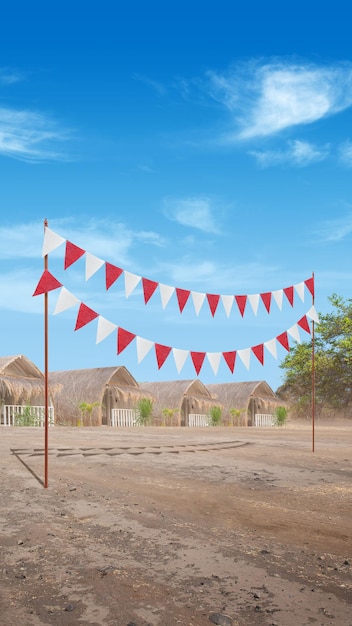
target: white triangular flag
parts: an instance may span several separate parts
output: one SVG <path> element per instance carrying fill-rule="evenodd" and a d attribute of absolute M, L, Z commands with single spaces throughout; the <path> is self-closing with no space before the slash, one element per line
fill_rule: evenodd
<path fill-rule="evenodd" d="M 71 293 L 64 287 L 62 287 L 57 300 L 56 305 L 54 312 L 54 315 L 62 312 L 70 308 L 80 302 L 78 298 Z"/>
<path fill-rule="evenodd" d="M 135 274 L 124 270 L 125 290 L 125 294 L 127 299 L 128 298 L 141 280 L 141 276 Z"/>
<path fill-rule="evenodd" d="M 272 355 L 276 360 L 277 358 L 277 345 L 276 338 L 274 338 L 264 343 L 264 345 Z"/>
<path fill-rule="evenodd" d="M 237 353 L 241 360 L 245 366 L 247 370 L 249 370 L 250 362 L 250 348 L 245 348 L 247 349 L 237 350 Z"/>
<path fill-rule="evenodd" d="M 44 239 L 42 251 L 42 256 L 45 256 L 54 250 L 61 245 L 66 241 L 64 238 L 57 234 L 47 227 L 46 226 L 44 233 Z"/>
<path fill-rule="evenodd" d="M 259 294 L 251 294 L 247 296 L 250 303 L 251 307 L 253 311 L 254 315 L 257 315 L 259 302 L 260 297 Z"/>
<path fill-rule="evenodd" d="M 117 329 L 117 325 L 112 323 L 101 316 L 99 316 L 98 319 L 96 343 L 97 344 L 107 337 L 109 335 L 115 330 Z"/>
<path fill-rule="evenodd" d="M 304 282 L 300 282 L 300 283 L 294 285 L 294 288 L 296 292 L 300 298 L 302 302 L 304 302 L 305 290 L 305 284 Z"/>
<path fill-rule="evenodd" d="M 159 288 L 161 299 L 162 305 L 162 307 L 164 310 L 169 301 L 175 290 L 175 288 L 164 284 L 159 283 Z"/>
<path fill-rule="evenodd" d="M 191 294 L 196 314 L 198 315 L 204 302 L 205 296 L 207 294 L 199 292 L 191 291 Z"/>
<path fill-rule="evenodd" d="M 317 323 L 319 323 L 320 320 L 314 305 L 313 305 L 306 314 L 311 320 Z"/>
<path fill-rule="evenodd" d="M 294 339 L 296 341 L 299 343 L 301 343 L 301 339 L 298 326 L 296 325 L 298 324 L 294 324 L 292 327 L 287 330 L 287 331 Z"/>
<path fill-rule="evenodd" d="M 178 373 L 180 373 L 184 365 L 190 351 L 173 348 L 172 350 L 176 366 Z"/>
<path fill-rule="evenodd" d="M 279 309 L 282 310 L 283 291 L 283 289 L 281 289 L 272 292 L 272 295 Z"/>
<path fill-rule="evenodd" d="M 142 337 L 137 336 L 136 339 L 137 351 L 137 355 L 138 363 L 140 363 L 148 353 L 152 347 L 155 343 L 149 340 L 141 338 Z"/>
<path fill-rule="evenodd" d="M 86 253 L 86 258 L 85 277 L 86 281 L 93 275 L 97 272 L 104 263 L 104 261 L 97 257 L 87 252 Z"/>
<path fill-rule="evenodd" d="M 211 353 L 206 353 L 206 355 L 208 359 L 213 371 L 215 375 L 217 375 L 222 354 L 221 352 L 209 352 Z"/>
<path fill-rule="evenodd" d="M 234 296 L 228 295 L 221 295 L 221 299 L 226 313 L 227 317 L 230 315 L 234 300 Z"/>

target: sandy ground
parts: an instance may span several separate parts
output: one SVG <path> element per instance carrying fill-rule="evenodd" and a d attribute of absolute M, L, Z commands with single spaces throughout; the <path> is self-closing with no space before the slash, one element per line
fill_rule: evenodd
<path fill-rule="evenodd" d="M 352 541 L 351 454 L 352 428 L 315 426 L 315 449 L 312 453 L 312 433 L 310 427 L 253 428 L 170 428 L 98 429 L 49 428 L 49 487 L 44 489 L 44 429 L 0 427 L 1 530 L 0 617 L 1 626 L 20 625 L 165 626 L 209 626 L 214 623 L 223 626 L 352 626 Z"/>

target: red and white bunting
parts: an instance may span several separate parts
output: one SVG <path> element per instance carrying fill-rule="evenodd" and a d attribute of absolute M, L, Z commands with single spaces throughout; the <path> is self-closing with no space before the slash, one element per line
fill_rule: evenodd
<path fill-rule="evenodd" d="M 62 283 L 59 282 L 48 270 L 44 270 L 44 271 L 39 281 L 33 294 L 35 296 L 42 295 L 58 288 L 62 287 Z"/>
<path fill-rule="evenodd" d="M 62 287 L 55 307 L 54 314 L 60 313 L 74 306 L 80 302 L 78 298 L 71 293 L 64 287 Z"/>
<path fill-rule="evenodd" d="M 151 341 L 138 336 L 136 337 L 137 353 L 137 357 L 138 363 L 141 363 L 142 361 L 149 352 L 155 343 Z"/>
<path fill-rule="evenodd" d="M 173 294 L 175 290 L 175 287 L 170 286 L 160 283 L 159 284 L 159 288 L 161 299 L 162 304 L 162 308 L 165 309 Z"/>
<path fill-rule="evenodd" d="M 95 319 L 99 316 L 99 314 L 89 307 L 83 303 L 81 302 L 78 312 L 75 329 L 73 330 L 77 330 L 88 324 L 90 322 Z"/>
<path fill-rule="evenodd" d="M 141 280 L 141 276 L 139 276 L 133 273 L 124 270 L 125 288 L 125 292 L 126 298 L 128 298 L 137 286 Z"/>
<path fill-rule="evenodd" d="M 190 351 L 174 348 L 172 350 L 176 367 L 178 373 L 179 375 L 186 361 Z"/>
<path fill-rule="evenodd" d="M 85 250 L 70 242 L 71 241 L 66 241 L 65 257 L 64 264 L 64 268 L 65 270 L 77 261 L 85 254 Z"/>
<path fill-rule="evenodd" d="M 191 294 L 193 302 L 196 315 L 198 315 L 201 309 L 205 299 L 206 295 L 205 293 L 195 292 L 197 291 L 192 291 Z"/>
<path fill-rule="evenodd" d="M 46 226 L 44 234 L 44 238 L 42 252 L 42 256 L 44 257 L 52 252 L 67 241 L 61 236 L 57 234 Z"/>
<path fill-rule="evenodd" d="M 97 257 L 89 253 L 86 253 L 86 266 L 85 277 L 86 281 L 90 279 L 104 264 L 104 261 Z"/>
<path fill-rule="evenodd" d="M 98 321 L 96 340 L 96 344 L 100 343 L 102 341 L 116 330 L 117 330 L 117 325 L 107 320 L 101 316 L 99 316 Z"/>
<path fill-rule="evenodd" d="M 220 364 L 222 353 L 220 352 L 215 352 L 209 353 L 209 351 L 206 355 L 209 362 L 214 373 L 214 375 L 217 375 Z"/>

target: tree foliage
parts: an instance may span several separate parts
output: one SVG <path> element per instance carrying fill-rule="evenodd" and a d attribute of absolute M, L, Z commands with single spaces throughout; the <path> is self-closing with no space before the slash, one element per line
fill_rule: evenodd
<path fill-rule="evenodd" d="M 315 325 L 314 342 L 314 365 L 315 399 L 318 412 L 327 409 L 337 409 L 345 412 L 352 411 L 352 299 L 345 300 L 334 293 L 329 299 L 333 308 L 330 313 L 319 315 L 319 324 Z M 311 341 L 296 345 L 288 354 L 280 366 L 285 372 L 284 382 L 278 391 L 278 395 L 294 402 L 296 408 L 299 413 L 305 413 L 310 409 L 312 398 L 312 370 L 313 354 Z"/>

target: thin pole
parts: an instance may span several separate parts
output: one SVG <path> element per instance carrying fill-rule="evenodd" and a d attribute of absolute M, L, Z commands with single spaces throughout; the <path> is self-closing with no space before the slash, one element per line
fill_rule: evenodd
<path fill-rule="evenodd" d="M 44 422 L 45 434 L 44 457 L 44 488 L 48 488 L 48 414 L 49 410 L 48 409 L 49 402 L 48 401 L 48 330 L 48 291 L 44 295 L 44 374 L 45 396 L 45 418 Z M 48 255 L 44 255 L 44 271 L 48 270 Z M 48 222 L 45 218 L 44 223 L 44 234 L 48 224 Z"/>
<path fill-rule="evenodd" d="M 312 452 L 316 451 L 315 450 L 315 323 L 313 319 L 312 324 Z M 312 303 L 314 307 L 314 286 L 313 288 Z M 313 287 L 314 285 L 314 271 L 313 273 Z"/>

